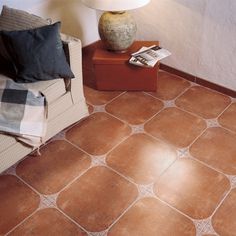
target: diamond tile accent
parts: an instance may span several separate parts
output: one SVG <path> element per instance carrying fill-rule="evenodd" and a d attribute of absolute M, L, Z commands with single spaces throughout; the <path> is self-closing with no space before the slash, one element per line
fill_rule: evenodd
<path fill-rule="evenodd" d="M 108 234 L 110 236 L 117 235 L 121 236 L 134 235 L 139 235 L 152 236 L 157 235 L 168 236 L 172 235 L 179 236 L 196 236 L 196 231 L 194 225 L 189 219 L 180 214 L 158 200 L 154 198 L 143 198 L 133 205 L 119 220 L 111 229 Z"/>
<path fill-rule="evenodd" d="M 132 134 L 143 133 L 144 133 L 144 125 L 142 124 L 140 125 L 131 125 L 132 130 Z"/>
<path fill-rule="evenodd" d="M 106 162 L 105 158 L 106 160 L 106 155 L 101 155 L 103 156 L 92 156 L 92 166 L 106 166 Z"/>
<path fill-rule="evenodd" d="M 65 131 L 61 131 L 61 132 L 55 135 L 51 140 L 55 141 L 58 140 L 65 140 Z"/>
<path fill-rule="evenodd" d="M 154 92 L 149 93 L 154 96 L 163 100 L 171 100 L 175 98 L 191 85 L 189 82 L 179 77 L 169 73 L 162 71 L 160 71 L 158 75 L 158 87 L 156 92 Z"/>
<path fill-rule="evenodd" d="M 209 219 L 200 220 L 196 220 L 194 221 L 197 231 L 199 235 L 203 235 L 201 234 L 205 235 L 209 233 L 209 234 L 213 233 L 214 234 L 215 232 L 212 225 L 211 220 L 211 218 L 207 218 Z"/>
<path fill-rule="evenodd" d="M 235 143 L 236 139 L 236 135 L 222 128 L 210 128 L 205 131 L 195 143 L 191 146 L 190 151 L 191 155 L 199 160 L 204 162 L 213 167 L 229 175 L 236 175 L 236 147 Z"/>
<path fill-rule="evenodd" d="M 96 232 L 91 232 L 90 231 L 89 236 L 107 236 L 107 229 L 106 231 Z"/>
<path fill-rule="evenodd" d="M 164 101 L 164 108 L 173 107 L 175 107 L 175 100 L 167 100 L 169 101 Z"/>
<path fill-rule="evenodd" d="M 178 149 L 177 152 L 179 158 L 188 158 L 190 156 L 189 152 L 189 148 L 185 148 L 181 149 Z"/>
<path fill-rule="evenodd" d="M 179 159 L 162 175 L 155 185 L 155 191 L 158 197 L 172 206 L 176 208 L 195 219 L 204 219 L 209 217 L 220 202 L 224 196 L 230 188 L 230 184 L 228 180 L 224 175 L 217 172 L 193 160 L 189 159 Z"/>
<path fill-rule="evenodd" d="M 91 161 L 89 156 L 65 141 L 58 140 L 49 143 L 41 149 L 41 157 L 29 157 L 22 161 L 17 167 L 17 173 L 21 178 L 32 186 L 38 191 L 43 194 L 52 194 L 57 192 L 67 185 L 71 181 L 84 171 L 90 166 Z"/>
<path fill-rule="evenodd" d="M 87 230 L 93 232 L 99 232 L 107 229 L 111 224 L 136 198 L 138 194 L 137 189 L 134 185 L 118 175 L 114 172 L 105 167 L 94 167 L 89 170 L 59 195 L 57 202 L 59 208 L 72 218 Z"/>
<path fill-rule="evenodd" d="M 94 109 L 93 112 L 105 112 L 105 105 L 96 105 L 98 106 L 93 106 Z"/>
<path fill-rule="evenodd" d="M 192 143 L 201 133 L 206 127 L 205 122 L 200 118 L 183 111 L 177 108 L 166 108 L 157 115 L 145 125 L 145 130 L 149 133 L 155 137 L 162 139 L 180 148 L 186 147 Z"/>
<path fill-rule="evenodd" d="M 150 185 L 140 185 L 138 186 L 139 194 L 139 198 L 150 197 L 154 197 L 155 195 L 153 191 L 153 184 L 148 184 Z"/>
<path fill-rule="evenodd" d="M 204 118 L 209 119 L 216 118 L 222 112 L 223 112 L 226 107 L 231 103 L 231 99 L 229 97 L 219 93 L 210 90 L 200 86 L 194 86 L 189 89 L 182 95 L 176 100 L 176 105 L 181 108 L 186 110 L 187 111 L 192 112 Z"/>
<path fill-rule="evenodd" d="M 206 120 L 207 123 L 207 127 L 210 128 L 215 127 L 219 127 L 219 123 L 218 123 L 217 119 L 210 119 Z"/>
<path fill-rule="evenodd" d="M 34 192 L 26 185 L 13 175 L 2 175 L 0 178 L 0 231 L 0 235 L 4 235 L 23 220 L 35 211 L 39 205 L 40 199 L 38 195 Z"/>
<path fill-rule="evenodd" d="M 102 155 L 106 154 L 109 150 L 122 141 L 126 137 L 131 133 L 131 129 L 128 125 L 109 115 L 105 113 L 94 113 L 85 119 L 68 131 L 67 130 L 66 137 L 67 139 L 76 145 L 80 147 L 88 153 L 94 155 Z M 112 132 L 110 131 L 112 126 Z"/>
<path fill-rule="evenodd" d="M 219 122 L 222 126 L 227 128 L 235 132 L 236 132 L 236 118 L 235 120 L 236 114 L 236 103 L 232 103 L 234 104 L 231 104 L 229 108 L 227 108 L 227 110 L 220 116 L 218 120 Z"/>
<path fill-rule="evenodd" d="M 103 105 L 107 103 L 113 99 L 121 94 L 123 92 L 100 91 L 94 89 L 87 86 L 84 86 L 84 92 L 86 100 L 89 104 L 94 105 Z"/>
<path fill-rule="evenodd" d="M 219 208 L 214 215 L 212 219 L 212 223 L 215 230 L 219 235 L 234 235 L 234 234 L 236 231 L 236 220 L 235 222 L 236 216 L 236 203 L 235 205 L 236 199 L 236 189 L 235 189 L 230 192 L 230 193 L 226 198 L 225 200 Z"/>
<path fill-rule="evenodd" d="M 58 194 L 54 194 L 56 195 L 41 195 L 40 197 L 40 201 L 41 199 L 39 206 L 40 209 L 49 208 L 55 208 L 57 207 L 56 202 L 56 200 L 58 196 Z"/>
<path fill-rule="evenodd" d="M 153 182 L 177 159 L 176 151 L 172 148 L 165 144 L 160 141 L 155 140 L 154 138 L 150 137 L 145 134 L 136 134 L 131 136 L 122 143 L 108 154 L 106 159 L 108 166 L 112 167 L 112 168 L 126 176 L 130 177 L 134 182 L 145 185 Z"/>
<path fill-rule="evenodd" d="M 231 185 L 232 190 L 234 188 L 236 188 L 236 176 L 227 176 L 230 181 Z"/>
<path fill-rule="evenodd" d="M 147 94 L 140 92 L 127 92 L 107 105 L 106 107 L 106 111 L 125 121 L 129 122 L 130 124 L 135 125 L 141 124 L 143 123 L 154 115 L 163 108 L 163 103 L 157 99 L 156 99 L 152 97 Z"/>
<path fill-rule="evenodd" d="M 84 232 L 77 226 L 57 210 L 52 208 L 47 208 L 49 209 L 43 209 L 38 211 L 29 218 L 18 227 L 10 234 L 11 236 L 28 235 L 38 235 L 36 236 L 45 235 L 69 236 L 74 235 L 80 236 L 84 236 L 88 235 Z"/>

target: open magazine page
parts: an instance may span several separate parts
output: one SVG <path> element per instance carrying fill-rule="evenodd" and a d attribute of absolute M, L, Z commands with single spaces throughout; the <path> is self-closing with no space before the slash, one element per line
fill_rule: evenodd
<path fill-rule="evenodd" d="M 166 57 L 172 54 L 167 50 L 155 45 L 154 45 L 150 47 L 143 47 L 138 51 L 130 55 L 132 55 L 132 56 L 130 60 L 128 61 L 132 64 L 139 66 L 150 67 L 154 67 L 157 62 Z"/>

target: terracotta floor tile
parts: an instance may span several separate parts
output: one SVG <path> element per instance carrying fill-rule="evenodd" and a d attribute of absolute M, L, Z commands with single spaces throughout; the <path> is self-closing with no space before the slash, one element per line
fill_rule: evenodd
<path fill-rule="evenodd" d="M 176 100 L 176 105 L 186 110 L 194 113 L 204 118 L 209 119 L 215 118 L 229 105 L 231 101 L 229 97 L 219 93 L 210 90 L 200 86 L 194 86 L 189 89 L 182 95 Z"/>
<path fill-rule="evenodd" d="M 193 160 L 189 159 L 179 159 L 163 174 L 155 185 L 155 191 L 158 197 L 159 197 L 163 200 L 179 210 L 195 219 L 204 219 L 209 217 L 220 202 L 225 194 L 230 188 L 230 184 L 227 178 L 223 175 Z"/>
<path fill-rule="evenodd" d="M 236 132 L 236 103 L 232 103 L 234 104 L 231 104 L 229 108 L 218 118 L 218 121 L 222 126 L 227 128 L 235 132 Z"/>
<path fill-rule="evenodd" d="M 177 158 L 175 150 L 174 150 L 167 145 L 148 136 L 144 134 L 137 134 L 131 136 L 116 148 L 112 152 L 108 154 L 106 161 L 109 166 L 126 176 L 128 176 L 137 183 L 142 184 L 148 184 L 153 182 L 159 177 L 161 173 L 171 165 Z"/>
<path fill-rule="evenodd" d="M 39 205 L 40 199 L 38 195 L 16 177 L 11 175 L 2 175 L 0 178 L 0 235 L 6 234 L 10 230 L 18 224 L 28 216 L 36 210 Z"/>
<path fill-rule="evenodd" d="M 190 83 L 187 81 L 179 77 L 169 73 L 162 71 L 160 71 L 158 75 L 158 77 L 157 92 L 153 92 L 149 93 L 158 98 L 165 100 L 171 100 L 175 98 L 187 88 L 190 86 Z"/>
<path fill-rule="evenodd" d="M 123 92 L 117 92 L 103 91 L 99 91 L 95 89 L 91 88 L 87 86 L 84 86 L 84 90 L 85 96 L 87 102 L 93 105 L 101 105 L 105 104 L 122 93 Z"/>
<path fill-rule="evenodd" d="M 51 194 L 55 193 L 59 191 L 71 181 L 90 166 L 91 161 L 89 156 L 65 141 L 59 140 L 51 142 L 42 148 L 40 157 L 35 157 L 31 156 L 22 161 L 17 167 L 17 174 L 24 180 L 32 186 L 42 194 Z"/>
<path fill-rule="evenodd" d="M 216 127 L 214 128 L 210 128 L 205 131 L 201 136 L 190 148 L 190 153 L 196 158 L 223 172 L 229 175 L 236 175 L 236 139 L 236 135 L 222 128 Z"/>
<path fill-rule="evenodd" d="M 9 235 L 14 236 L 21 236 L 19 235 L 30 236 L 34 235 L 41 236 L 52 235 L 61 236 L 70 236 L 74 235 L 79 236 L 84 236 L 88 235 L 81 230 L 72 222 L 68 219 L 61 213 L 57 210 L 52 208 L 46 208 L 48 209 L 43 209 L 38 211 L 17 228 Z"/>
<path fill-rule="evenodd" d="M 137 197 L 137 190 L 135 186 L 114 172 L 105 167 L 94 167 L 87 172 L 59 195 L 57 202 L 59 208 L 63 210 L 66 214 L 72 218 L 82 226 L 89 231 L 97 231 L 97 232 L 105 230 Z"/>
<path fill-rule="evenodd" d="M 66 133 L 66 138 L 75 144 L 79 146 L 84 150 L 89 153 L 95 155 L 102 155 L 106 153 L 113 147 L 120 142 L 131 133 L 131 129 L 127 125 L 115 118 L 105 113 L 96 113 L 91 115 L 82 121 L 71 129 Z"/>
<path fill-rule="evenodd" d="M 214 215 L 212 219 L 212 224 L 215 230 L 218 234 L 222 236 L 229 235 L 235 235 L 236 229 L 236 204 L 236 189 L 235 189 L 231 191 L 231 192 L 226 198 L 222 205 L 219 208 Z"/>
<path fill-rule="evenodd" d="M 201 133 L 206 127 L 206 123 L 200 118 L 185 112 L 177 108 L 167 108 L 162 111 L 151 120 L 145 125 L 145 130 L 149 133 L 158 138 L 163 139 L 177 146 L 182 148 L 187 146 L 191 144 L 197 136 L 201 134 Z"/>
<path fill-rule="evenodd" d="M 107 236 L 152 236 L 156 235 L 165 236 L 172 236 L 170 235 L 179 236 L 195 236 L 196 232 L 194 224 L 189 219 L 177 212 L 172 209 L 158 200 L 154 198 L 145 198 L 140 200 L 133 206 L 128 211 L 111 229 Z"/>
<path fill-rule="evenodd" d="M 161 101 L 141 92 L 127 92 L 107 105 L 105 110 L 112 114 L 121 119 L 126 121 L 131 124 L 136 125 L 143 123 L 154 115 L 163 108 L 163 104 Z"/>

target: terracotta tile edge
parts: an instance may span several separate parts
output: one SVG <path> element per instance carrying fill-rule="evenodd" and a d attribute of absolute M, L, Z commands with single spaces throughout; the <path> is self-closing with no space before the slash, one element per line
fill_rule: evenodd
<path fill-rule="evenodd" d="M 229 96 L 236 98 L 236 91 L 230 89 L 217 84 L 213 83 L 201 78 L 195 76 L 182 71 L 166 65 L 161 63 L 160 64 L 160 69 L 173 74 L 184 78 L 185 79 L 211 89 Z"/>

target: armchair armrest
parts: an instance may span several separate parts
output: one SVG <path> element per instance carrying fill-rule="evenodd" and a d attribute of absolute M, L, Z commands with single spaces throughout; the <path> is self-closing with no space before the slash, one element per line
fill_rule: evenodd
<path fill-rule="evenodd" d="M 75 77 L 68 82 L 67 80 L 66 83 L 68 86 L 67 90 L 68 89 L 71 93 L 73 103 L 77 103 L 84 99 L 83 85 L 82 64 L 82 49 L 81 42 L 79 39 L 63 34 L 61 34 L 61 39 L 63 43 L 63 47 L 69 64 L 73 73 L 74 73 Z"/>

